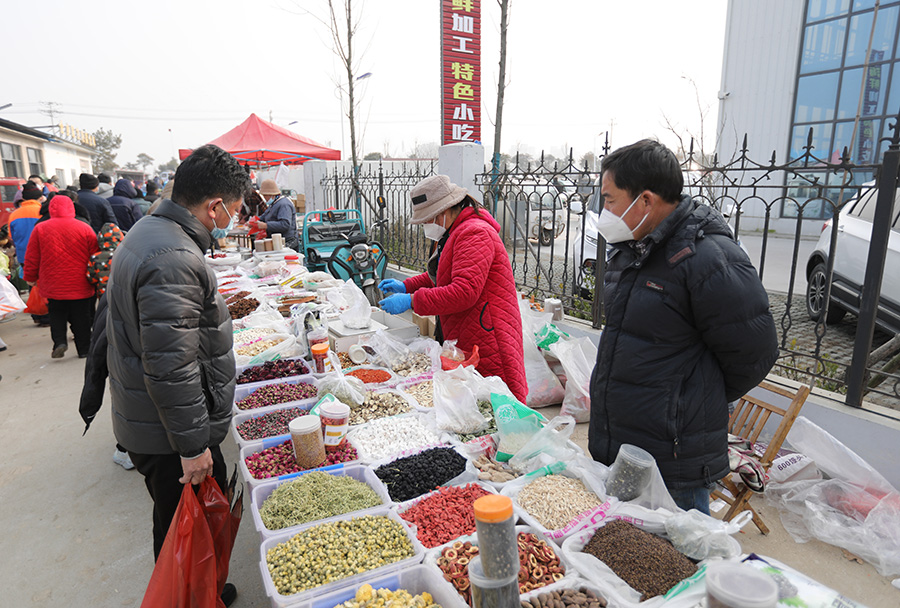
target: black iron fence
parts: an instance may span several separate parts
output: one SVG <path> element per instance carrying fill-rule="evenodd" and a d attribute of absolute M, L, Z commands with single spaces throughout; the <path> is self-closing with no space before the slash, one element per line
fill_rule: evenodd
<path fill-rule="evenodd" d="M 774 153 L 762 163 L 751 158 L 746 136 L 741 150 L 729 159 L 711 158 L 689 148 L 684 158 L 685 192 L 722 212 L 766 284 L 778 329 L 782 354 L 775 372 L 843 394 L 847 404 L 858 406 L 863 398 L 900 408 L 900 340 L 891 324 L 891 312 L 900 320 L 900 303 L 878 298 L 883 277 L 896 282 L 896 271 L 884 273 L 891 225 L 900 232 L 899 208 L 892 208 L 900 158 L 900 143 L 895 139 L 880 165 L 854 165 L 846 149 L 840 158 L 818 158 L 810 135 L 802 156 L 779 163 Z M 550 297 L 562 299 L 565 312 L 602 326 L 602 284 L 606 246 L 595 225 L 601 210 L 598 171 L 574 161 L 570 158 L 549 162 L 543 157 L 531 163 L 517 158 L 513 164 L 475 176 L 486 205 L 500 224 L 519 290 L 540 300 Z M 388 219 L 375 233 L 389 253 L 390 263 L 420 271 L 428 260 L 429 246 L 418 227 L 409 227 L 409 190 L 417 181 L 435 172 L 435 165 L 410 165 L 357 173 L 337 172 L 323 180 L 329 203 L 338 208 L 361 207 L 369 225 L 375 220 Z M 836 259 L 847 245 L 837 246 L 843 216 L 872 223 L 871 246 L 862 244 L 866 263 L 848 277 L 844 262 L 838 259 L 839 281 L 832 286 Z"/>

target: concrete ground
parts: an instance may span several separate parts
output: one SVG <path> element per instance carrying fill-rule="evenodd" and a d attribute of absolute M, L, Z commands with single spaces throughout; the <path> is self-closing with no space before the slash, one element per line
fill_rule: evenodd
<path fill-rule="evenodd" d="M 28 316 L 0 324 L 0 336 L 10 347 L 0 354 L 0 444 L 4 453 L 0 469 L 0 522 L 4 550 L 0 554 L 0 605 L 14 607 L 138 607 L 152 571 L 151 502 L 138 472 L 126 471 L 111 461 L 115 443 L 111 429 L 108 400 L 87 435 L 77 411 L 85 361 L 76 358 L 73 344 L 64 359 L 51 360 L 49 329 L 35 327 Z M 816 542 L 798 545 L 785 532 L 776 513 L 760 499 L 753 500 L 773 532 L 763 537 L 751 524 L 738 537 L 744 550 L 776 558 L 871 608 L 893 608 L 900 604 L 900 592 L 869 565 L 848 560 L 838 548 Z M 249 515 L 249 496 L 244 497 L 247 513 L 240 529 L 231 562 L 231 580 L 238 588 L 237 608 L 269 606 L 260 574 L 259 538 Z M 228 463 L 237 462 L 238 449 L 229 435 L 222 447 Z M 577 426 L 574 440 L 586 448 L 587 424 Z M 547 408 L 544 412 L 550 418 L 558 408 Z"/>

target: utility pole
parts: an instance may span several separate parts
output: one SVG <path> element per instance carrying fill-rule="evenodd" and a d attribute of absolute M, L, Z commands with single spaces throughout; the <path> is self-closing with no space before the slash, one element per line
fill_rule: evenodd
<path fill-rule="evenodd" d="M 56 114 L 61 113 L 60 104 L 56 102 L 51 101 L 47 102 L 40 102 L 41 108 L 39 112 L 50 117 L 50 124 L 54 130 L 54 134 L 58 134 L 58 124 L 56 120 Z"/>
<path fill-rule="evenodd" d="M 270 124 L 273 120 L 273 114 L 272 110 L 269 110 L 268 117 Z"/>

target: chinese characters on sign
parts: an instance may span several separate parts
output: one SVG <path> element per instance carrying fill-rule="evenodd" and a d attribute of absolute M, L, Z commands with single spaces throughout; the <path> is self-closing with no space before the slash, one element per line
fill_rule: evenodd
<path fill-rule="evenodd" d="M 862 116 L 870 116 L 877 113 L 882 85 L 882 66 L 878 64 L 869 66 L 865 78 L 864 96 L 862 112 Z M 875 158 L 875 147 L 877 138 L 875 121 L 863 119 L 859 124 L 857 157 L 856 161 L 864 164 L 874 162 Z M 870 57 L 871 61 L 875 62 L 883 60 L 884 52 L 873 50 Z"/>
<path fill-rule="evenodd" d="M 441 0 L 441 111 L 442 145 L 453 143 L 481 141 L 480 98 L 481 81 L 480 56 L 480 0 Z"/>

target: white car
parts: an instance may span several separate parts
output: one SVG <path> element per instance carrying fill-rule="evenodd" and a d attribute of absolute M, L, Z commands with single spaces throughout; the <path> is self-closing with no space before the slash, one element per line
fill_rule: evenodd
<path fill-rule="evenodd" d="M 860 195 L 847 203 L 839 217 L 837 241 L 834 260 L 830 301 L 826 318 L 828 324 L 838 323 L 847 312 L 859 314 L 860 296 L 865 275 L 872 230 L 872 225 L 878 191 L 870 181 Z M 876 319 L 877 326 L 892 334 L 900 333 L 900 262 L 900 205 L 896 202 L 900 195 L 900 190 L 894 201 L 887 255 Z M 827 283 L 827 265 L 830 249 L 833 220 L 827 220 L 824 225 L 815 249 L 808 259 L 806 270 L 807 282 L 806 306 L 811 320 L 819 320 L 825 307 L 825 294 Z"/>

